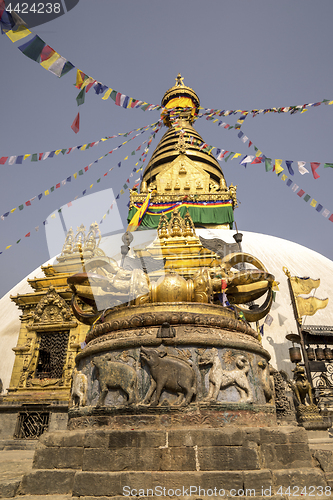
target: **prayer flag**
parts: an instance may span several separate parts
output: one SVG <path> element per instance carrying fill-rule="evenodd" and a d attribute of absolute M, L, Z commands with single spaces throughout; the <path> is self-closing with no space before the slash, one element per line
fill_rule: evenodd
<path fill-rule="evenodd" d="M 324 209 L 324 212 L 323 210 L 322 214 L 324 217 L 328 217 L 329 213 L 330 213 L 328 209 Z"/>
<path fill-rule="evenodd" d="M 294 175 L 294 169 L 293 171 L 291 164 L 294 162 L 292 161 L 288 161 L 286 160 L 285 162 L 289 173 L 290 175 Z"/>
<path fill-rule="evenodd" d="M 253 164 L 260 164 L 262 162 L 262 158 L 261 157 L 257 157 L 250 163 Z"/>
<path fill-rule="evenodd" d="M 284 170 L 282 166 L 281 168 L 281 164 L 283 160 L 281 159 L 276 159 L 275 162 L 275 171 L 277 175 L 281 173 Z"/>
<path fill-rule="evenodd" d="M 13 165 L 14 164 L 17 157 L 15 156 L 10 156 L 8 162 L 9 165 Z"/>
<path fill-rule="evenodd" d="M 286 184 L 289 188 L 292 183 L 292 180 L 290 179 L 289 178 Z"/>
<path fill-rule="evenodd" d="M 310 206 L 315 207 L 316 207 L 317 203 L 316 200 L 313 199 L 310 204 Z"/>
<path fill-rule="evenodd" d="M 297 184 L 294 184 L 292 187 L 292 189 L 295 193 L 299 187 Z"/>
<path fill-rule="evenodd" d="M 39 62 L 39 58 L 42 51 L 45 45 L 46 45 L 44 41 L 37 35 L 35 35 L 35 37 L 24 44 L 18 47 L 26 56 L 33 60 L 37 62 Z"/>
<path fill-rule="evenodd" d="M 26 237 L 30 237 L 30 232 L 29 232 L 24 236 Z"/>
<path fill-rule="evenodd" d="M 241 156 L 241 153 L 235 153 L 233 157 L 232 156 L 232 160 Z"/>
<path fill-rule="evenodd" d="M 29 199 L 26 203 L 25 201 L 25 205 L 27 206 L 31 206 L 31 203 Z"/>
<path fill-rule="evenodd" d="M 311 197 L 310 195 L 306 194 L 303 199 L 305 202 L 308 202 Z"/>
<path fill-rule="evenodd" d="M 301 189 L 300 189 L 297 194 L 300 198 L 301 197 L 305 194 L 305 191 Z"/>
<path fill-rule="evenodd" d="M 246 165 L 248 163 L 252 162 L 254 158 L 254 156 L 252 155 L 248 155 L 246 156 L 241 160 L 240 164 L 242 165 Z"/>
<path fill-rule="evenodd" d="M 324 166 L 324 168 L 329 168 L 327 167 L 333 168 L 333 163 L 325 163 Z"/>
<path fill-rule="evenodd" d="M 24 38 L 30 34 L 31 34 L 31 31 L 23 25 L 20 25 L 14 30 L 7 31 L 6 34 L 10 39 L 13 42 L 15 42 L 19 40 Z"/>
<path fill-rule="evenodd" d="M 333 222 L 333 214 L 331 214 L 331 216 L 329 218 L 330 221 Z"/>
<path fill-rule="evenodd" d="M 84 88 L 82 88 L 76 98 L 77 104 L 78 106 L 82 105 L 85 101 L 85 92 Z"/>
<path fill-rule="evenodd" d="M 71 126 L 72 130 L 76 133 L 80 132 L 79 131 L 79 122 L 80 118 L 79 113 L 78 113 Z"/>
<path fill-rule="evenodd" d="M 310 162 L 311 168 L 313 175 L 314 179 L 316 179 L 320 178 L 320 176 L 316 171 L 320 164 L 321 163 L 315 162 Z"/>
<path fill-rule="evenodd" d="M 306 162 L 302 161 L 298 161 L 297 164 L 298 162 L 298 169 L 300 174 L 303 175 L 307 173 L 309 173 L 309 172 L 305 167 Z"/>
<path fill-rule="evenodd" d="M 5 164 L 8 158 L 9 157 L 1 157 L 0 160 L 0 164 L 3 165 Z"/>

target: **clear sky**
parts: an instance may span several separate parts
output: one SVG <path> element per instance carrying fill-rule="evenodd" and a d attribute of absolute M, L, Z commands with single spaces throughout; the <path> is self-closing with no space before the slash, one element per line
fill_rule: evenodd
<path fill-rule="evenodd" d="M 184 83 L 195 90 L 205 108 L 246 110 L 307 104 L 333 98 L 332 77 L 332 46 L 331 23 L 333 12 L 333 0 L 278 0 L 206 0 L 139 0 L 80 0 L 77 6 L 59 18 L 31 29 L 50 46 L 88 75 L 119 92 L 149 103 L 159 104 L 165 91 L 173 85 L 179 71 L 184 78 Z M 247 117 L 241 130 L 265 155 L 273 159 L 293 160 L 295 175 L 291 177 L 282 163 L 289 178 L 312 197 L 307 204 L 273 172 L 266 172 L 263 164 L 243 166 L 236 160 L 220 163 L 228 183 L 238 184 L 239 207 L 234 211 L 238 229 L 273 235 L 299 243 L 333 259 L 332 235 L 333 223 L 309 206 L 312 198 L 333 213 L 332 185 L 333 169 L 323 168 L 325 162 L 333 163 L 332 136 L 333 106 L 319 105 L 301 114 L 275 113 Z M 116 106 L 112 100 L 104 101 L 90 89 L 83 105 L 78 108 L 75 99 L 78 91 L 75 87 L 76 68 L 60 79 L 23 54 L 16 48 L 26 40 L 12 43 L 6 35 L 0 35 L 1 130 L 0 141 L 0 157 L 46 152 L 86 144 L 114 134 L 123 133 L 154 123 L 159 119 L 159 111 L 128 110 Z M 97 163 L 84 174 L 20 211 L 18 209 L 0 222 L 1 296 L 39 265 L 61 250 L 64 238 L 58 216 L 52 220 L 50 216 L 63 206 L 66 227 L 99 221 L 132 172 L 139 156 L 129 154 L 149 137 L 149 131 Z M 1 192 L 0 213 L 4 214 L 50 188 L 96 160 L 121 143 L 124 139 L 114 138 L 86 151 L 78 151 L 37 162 L 25 160 L 22 165 L 0 165 Z M 242 143 L 234 129 L 228 131 L 201 117 L 194 125 L 208 144 L 244 155 L 255 154 L 253 147 Z M 127 189 L 102 225 L 105 232 L 121 231 L 125 227 L 129 194 Z M 81 117 L 80 131 L 76 135 L 70 127 L 79 109 Z M 299 175 L 296 161 L 305 161 L 310 174 Z M 310 162 L 320 162 L 318 180 L 312 177 Z M 161 130 L 151 145 L 151 152 L 163 135 Z M 239 116 L 224 120 L 233 125 Z M 47 235 L 42 222 L 48 218 Z M 78 196 L 79 200 L 70 207 L 66 206 Z M 130 188 L 139 175 L 131 177 Z M 128 155 L 129 159 L 116 166 Z M 80 200 L 85 189 L 88 193 Z"/>

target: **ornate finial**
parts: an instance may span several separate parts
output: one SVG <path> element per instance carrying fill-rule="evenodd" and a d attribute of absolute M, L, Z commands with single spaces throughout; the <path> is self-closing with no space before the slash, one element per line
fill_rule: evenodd
<path fill-rule="evenodd" d="M 176 80 L 175 78 L 176 82 L 176 86 L 184 86 L 183 80 L 185 79 L 183 77 L 182 79 L 180 72 L 177 76 Z"/>

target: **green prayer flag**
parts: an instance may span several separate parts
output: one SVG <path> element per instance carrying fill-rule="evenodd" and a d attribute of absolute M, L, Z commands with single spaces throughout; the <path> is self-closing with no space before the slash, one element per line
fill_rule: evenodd
<path fill-rule="evenodd" d="M 265 158 L 265 168 L 267 173 L 268 171 L 272 170 L 273 167 L 271 163 L 272 160 L 269 158 Z"/>
<path fill-rule="evenodd" d="M 135 151 L 132 151 L 131 155 L 135 155 Z"/>
<path fill-rule="evenodd" d="M 63 155 L 66 153 L 67 149 L 62 149 L 61 152 Z"/>
<path fill-rule="evenodd" d="M 141 108 L 143 111 L 147 111 L 145 110 L 151 105 L 147 104 L 145 104 L 141 106 Z"/>
<path fill-rule="evenodd" d="M 83 175 L 83 170 L 79 170 L 78 174 L 79 172 L 79 175 Z"/>
<path fill-rule="evenodd" d="M 31 162 L 32 161 L 38 161 L 38 155 L 36 154 L 32 154 Z"/>
<path fill-rule="evenodd" d="M 123 186 L 124 189 L 127 189 L 128 187 L 129 186 L 125 183 Z"/>
<path fill-rule="evenodd" d="M 46 44 L 45 43 L 37 34 L 33 39 L 18 47 L 23 53 L 24 54 L 31 59 L 37 62 L 40 62 L 39 57 L 42 51 Z"/>
<path fill-rule="evenodd" d="M 61 207 L 59 210 L 58 208 L 58 213 L 61 213 L 62 211 Z"/>
<path fill-rule="evenodd" d="M 305 202 L 308 202 L 311 197 L 310 195 L 306 194 L 303 199 Z"/>
<path fill-rule="evenodd" d="M 110 93 L 110 98 L 114 100 L 115 102 L 116 98 L 117 92 L 116 90 L 112 90 L 111 95 Z"/>
<path fill-rule="evenodd" d="M 23 204 L 18 207 L 20 209 L 18 210 L 23 210 L 24 206 Z"/>
<path fill-rule="evenodd" d="M 82 88 L 76 98 L 77 104 L 79 106 L 85 102 L 85 88 Z"/>
<path fill-rule="evenodd" d="M 101 179 L 100 177 L 97 181 L 97 183 L 99 183 Z"/>
<path fill-rule="evenodd" d="M 20 239 L 15 243 L 17 244 L 22 240 Z"/>
<path fill-rule="evenodd" d="M 50 189 L 51 192 L 53 192 L 55 188 L 54 187 L 53 185 Z"/>
<path fill-rule="evenodd" d="M 230 154 L 226 157 L 224 158 L 225 162 L 231 157 L 229 156 L 236 154 L 234 152 L 230 152 Z"/>
<path fill-rule="evenodd" d="M 329 168 L 327 167 L 333 168 L 333 163 L 325 163 L 324 166 L 324 168 Z"/>

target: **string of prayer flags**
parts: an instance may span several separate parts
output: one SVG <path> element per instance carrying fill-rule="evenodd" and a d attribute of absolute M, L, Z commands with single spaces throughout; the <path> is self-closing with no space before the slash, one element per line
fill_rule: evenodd
<path fill-rule="evenodd" d="M 18 155 L 6 156 L 0 157 L 0 165 L 4 165 L 8 162 L 9 165 L 18 164 L 22 164 L 22 162 L 30 157 L 32 162 L 43 160 L 57 156 L 61 153 L 63 154 L 68 154 L 76 150 L 84 151 L 92 147 L 111 139 L 121 136 L 127 137 L 135 132 L 143 133 L 148 130 L 157 126 L 157 124 L 161 122 L 161 120 L 153 123 L 137 129 L 135 129 L 125 133 L 119 133 L 115 135 L 104 137 L 97 141 L 90 142 L 86 144 L 72 147 L 68 148 L 63 148 L 47 152 L 37 153 L 32 154 Z M 141 134 L 136 134 L 135 137 L 136 137 Z"/>
<path fill-rule="evenodd" d="M 71 182 L 72 178 L 77 179 L 78 175 L 82 175 L 90 169 L 93 165 L 124 145 L 134 139 L 139 135 L 147 131 L 146 127 L 144 129 L 129 139 L 96 160 L 87 166 L 75 173 L 68 177 L 64 180 L 56 184 L 56 187 L 52 186 L 49 191 L 48 189 L 36 196 L 25 202 L 25 206 L 31 206 L 31 202 L 38 198 L 38 200 L 42 200 L 43 196 L 48 196 L 49 194 L 62 186 L 66 185 L 67 182 Z M 160 130 L 162 121 L 160 119 L 156 124 L 156 126 L 152 133 L 153 138 L 156 133 Z M 7 212 L 6 212 L 0 216 L 0 219 L 3 220 L 16 210 L 15 208 Z M 145 156 L 142 162 L 144 162 L 148 153 L 149 145 L 143 154 Z M 150 141 L 151 144 L 151 139 L 144 141 L 140 146 L 140 147 Z M 18 207 L 20 211 L 24 208 L 24 204 L 22 204 Z M 121 161 L 119 165 L 121 165 Z M 90 188 L 93 186 L 92 184 Z"/>

